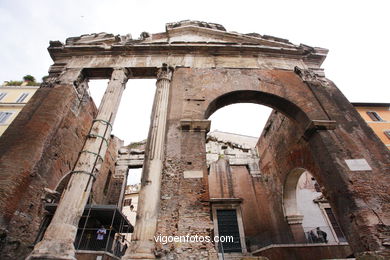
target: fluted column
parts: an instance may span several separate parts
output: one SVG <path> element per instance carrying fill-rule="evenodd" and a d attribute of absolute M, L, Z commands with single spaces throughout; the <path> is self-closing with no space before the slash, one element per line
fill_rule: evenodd
<path fill-rule="evenodd" d="M 112 129 L 112 125 L 114 121 L 125 85 L 126 85 L 128 70 L 122 68 L 118 69 L 114 69 L 109 83 L 100 105 L 97 117 L 94 121 L 90 132 L 78 159 L 74 170 L 67 187 L 63 192 L 62 196 L 54 216 L 45 233 L 43 240 L 36 245 L 33 251 L 27 259 L 75 259 L 75 249 L 73 244 L 76 236 L 79 220 L 82 215 L 91 191 L 93 180 L 99 172 L 100 168 L 108 146 L 108 142 Z"/>
<path fill-rule="evenodd" d="M 163 166 L 166 128 L 169 98 L 169 90 L 173 69 L 165 64 L 159 70 L 157 76 L 156 90 L 152 113 L 151 122 L 148 140 L 148 148 L 141 181 L 141 189 L 139 195 L 139 200 L 137 214 L 137 220 L 132 238 L 132 243 L 123 259 L 151 259 L 155 258 L 154 251 L 155 246 L 154 237 L 157 226 L 157 220 L 159 208 L 162 170 Z"/>

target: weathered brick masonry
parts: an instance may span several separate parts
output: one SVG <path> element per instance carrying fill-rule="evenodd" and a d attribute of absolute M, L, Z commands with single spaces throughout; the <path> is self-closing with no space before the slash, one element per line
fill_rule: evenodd
<path fill-rule="evenodd" d="M 40 88 L 6 132 L 0 142 L 0 170 L 2 221 L 2 237 L 1 254 L 4 259 L 22 259 L 30 252 L 44 214 L 44 200 L 47 195 L 47 189 L 61 193 L 66 186 L 72 169 L 91 126 L 92 120 L 96 115 L 97 110 L 91 98 L 86 96 L 81 102 L 75 92 L 72 86 L 59 86 L 54 88 Z M 96 180 L 92 194 L 93 202 L 99 204 L 114 204 L 118 202 L 119 194 L 115 185 L 117 181 L 113 176 L 108 176 L 109 171 L 115 173 L 115 164 L 117 153 L 121 143 L 116 137 L 112 137 L 100 174 Z M 111 179 L 105 193 L 103 190 L 108 177 Z M 9 163 L 12 157 L 13 163 Z"/>
<path fill-rule="evenodd" d="M 69 172 L 72 168 L 91 125 L 92 120 L 96 113 L 96 109 L 91 99 L 80 103 L 72 87 L 66 86 L 58 86 L 54 88 L 40 88 L 0 139 L 0 185 L 1 217 L 2 231 L 5 237 L 2 241 L 2 255 L 7 259 L 17 259 L 30 251 L 36 235 L 42 217 L 44 213 L 42 200 L 45 196 L 44 188 L 55 190 L 60 179 Z"/>
<path fill-rule="evenodd" d="M 388 214 L 388 188 L 386 184 L 389 180 L 389 166 L 381 163 L 387 160 L 389 155 L 383 145 L 376 144 L 377 138 L 366 124 L 362 124 L 362 119 L 332 83 L 325 87 L 317 85 L 313 86 L 319 101 L 327 113 L 329 118 L 339 123 L 334 131 L 319 131 L 309 138 L 307 142 L 302 138 L 301 133 L 297 132 L 297 123 L 276 112 L 272 114 L 258 143 L 258 148 L 261 155 L 260 164 L 262 173 L 266 175 L 273 192 L 273 197 L 270 202 L 279 202 L 274 205 L 280 210 L 279 215 L 283 216 L 282 212 L 281 193 L 287 175 L 292 170 L 299 167 L 309 170 L 324 188 L 323 192 L 329 200 L 343 227 L 350 243 L 353 247 L 363 251 L 370 251 L 385 250 L 388 239 Z M 345 172 L 347 165 L 339 158 L 359 158 L 362 157 L 367 158 L 371 167 L 376 167 L 386 169 L 375 173 L 376 178 L 372 178 L 373 172 Z M 378 155 L 381 159 L 375 162 L 371 160 L 373 154 Z M 377 234 L 382 233 L 378 236 L 368 236 L 370 230 Z M 369 194 L 379 194 L 379 198 L 372 199 Z M 319 141 L 320 136 L 327 141 Z M 364 206 L 358 210 L 356 209 L 363 204 Z M 326 147 L 331 147 L 330 151 Z"/>
<path fill-rule="evenodd" d="M 240 102 L 249 102 L 267 104 L 290 117 L 275 116 L 269 120 L 278 126 L 278 120 L 285 120 L 276 128 L 266 129 L 267 139 L 263 135 L 259 142 L 262 169 L 269 182 L 267 183 L 269 210 L 266 214 L 272 213 L 272 222 L 261 224 L 275 226 L 267 236 L 276 242 L 287 240 L 286 231 L 275 235 L 275 230 L 289 230 L 279 228 L 286 225 L 283 213 L 281 192 L 287 173 L 297 167 L 303 167 L 309 170 L 325 188 L 326 194 L 348 236 L 351 246 L 361 252 L 386 250 L 388 210 L 388 167 L 382 163 L 389 160 L 389 154 L 385 146 L 380 144 L 376 137 L 341 93 L 331 83 L 324 85 L 303 82 L 296 73 L 287 71 L 243 69 L 201 69 L 179 68 L 175 71 L 172 87 L 172 101 L 168 133 L 167 158 L 174 152 L 182 155 L 179 163 L 176 154 L 176 162 L 181 168 L 176 168 L 174 176 L 181 175 L 196 154 L 202 155 L 197 160 L 203 160 L 201 140 L 188 142 L 186 132 L 179 133 L 178 118 L 203 119 L 220 107 L 229 104 Z M 162 198 L 169 192 L 169 198 L 178 198 L 162 202 L 160 223 L 171 226 L 181 227 L 184 232 L 191 230 L 191 224 L 179 221 L 203 208 L 187 202 L 192 201 L 196 195 L 199 204 L 203 198 L 199 192 L 206 187 L 199 182 L 197 191 L 189 190 L 192 195 L 183 201 L 185 185 L 190 185 L 191 181 L 181 178 L 172 178 L 172 166 L 163 177 Z M 343 159 L 366 157 L 373 172 L 349 172 Z M 311 119 L 333 120 L 337 122 L 336 129 L 311 132 L 307 128 Z M 202 221 L 204 226 L 209 225 L 209 220 L 196 218 L 198 223 Z M 160 224 L 159 232 L 165 234 L 169 232 Z M 179 210 L 175 218 L 167 217 L 173 212 Z M 372 161 L 372 155 L 378 155 L 379 161 Z M 203 169 L 195 164 L 190 169 Z M 165 207 L 165 202 L 177 207 Z M 180 187 L 174 193 L 173 186 Z M 371 199 L 378 194 L 379 198 Z M 185 226 L 180 226 L 179 223 L 185 223 Z M 193 135 L 192 140 L 198 140 Z M 360 233 L 361 229 L 368 231 Z"/>
<path fill-rule="evenodd" d="M 326 79 L 321 65 L 327 54 L 326 49 L 293 44 L 277 37 L 227 32 L 221 25 L 194 21 L 183 21 L 166 25 L 166 32 L 154 34 L 143 33 L 140 39 L 103 33 L 68 38 L 65 44 L 58 41 L 50 43 L 49 51 L 54 63 L 44 84 L 31 101 L 0 139 L 0 219 L 3 256 L 10 258 L 25 257 L 33 240 L 42 214 L 41 197 L 45 195 L 42 188 L 54 189 L 63 176 L 73 168 L 92 122 L 97 112 L 104 117 L 94 122 L 95 137 L 103 139 L 108 132 L 102 132 L 113 122 L 126 81 L 130 78 L 157 78 L 156 97 L 153 109 L 150 134 L 145 153 L 145 160 L 135 233 L 124 259 L 139 259 L 159 257 L 164 259 L 217 259 L 215 245 L 211 243 L 184 243 L 163 245 L 155 242 L 152 235 L 213 235 L 213 218 L 211 209 L 205 146 L 206 134 L 210 125 L 209 116 L 221 107 L 236 103 L 252 103 L 266 105 L 276 110 L 259 140 L 260 162 L 262 178 L 255 181 L 255 193 L 258 197 L 257 212 L 262 223 L 248 229 L 249 236 L 255 230 L 264 230 L 264 234 L 252 239 L 268 240 L 275 243 L 284 243 L 293 238 L 295 230 L 287 226 L 282 205 L 282 190 L 289 172 L 298 166 L 309 170 L 319 182 L 343 229 L 355 257 L 362 259 L 367 255 L 380 260 L 390 256 L 390 194 L 389 189 L 390 153 L 332 82 Z M 74 241 L 78 222 L 91 187 L 85 175 L 77 175 L 78 185 L 72 187 L 76 191 L 86 191 L 80 196 L 76 192 L 66 191 L 66 204 L 60 202 L 55 217 L 56 221 L 30 255 L 30 259 L 75 259 Z M 110 78 L 102 108 L 98 112 L 89 99 L 79 103 L 85 81 L 90 78 Z M 118 184 L 113 180 L 105 186 L 104 176 L 114 175 L 113 168 L 117 146 L 112 141 L 111 155 L 105 159 L 109 165 L 102 167 L 97 185 L 112 191 Z M 97 152 L 97 139 L 88 139 L 87 145 L 95 150 L 84 155 L 78 166 L 89 170 Z M 354 170 L 348 167 L 345 160 L 365 159 L 371 170 Z M 92 193 L 96 200 L 106 203 L 114 203 L 99 192 L 95 186 Z M 251 181 L 240 178 L 237 182 L 247 186 Z M 239 175 L 244 175 L 245 170 L 235 168 Z M 237 193 L 244 198 L 250 193 Z"/>

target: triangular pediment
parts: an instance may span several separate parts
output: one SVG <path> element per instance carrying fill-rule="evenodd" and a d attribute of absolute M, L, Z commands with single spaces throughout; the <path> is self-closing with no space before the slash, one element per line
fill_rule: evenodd
<path fill-rule="evenodd" d="M 277 47 L 294 48 L 295 46 L 287 40 L 275 37 L 267 36 L 262 36 L 258 34 L 242 34 L 234 32 L 229 32 L 212 28 L 201 27 L 191 24 L 173 28 L 168 27 L 165 33 L 149 35 L 151 36 L 142 40 L 141 43 L 167 43 L 171 44 L 180 43 L 206 44 L 204 43 L 215 44 L 245 44 Z"/>

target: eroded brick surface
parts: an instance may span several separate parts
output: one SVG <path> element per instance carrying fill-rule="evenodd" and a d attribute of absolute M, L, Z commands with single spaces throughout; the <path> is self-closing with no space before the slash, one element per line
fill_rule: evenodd
<path fill-rule="evenodd" d="M 310 171 L 325 189 L 325 193 L 336 213 L 347 235 L 353 249 L 357 254 L 369 250 L 387 254 L 386 233 L 379 228 L 388 221 L 388 178 L 385 173 L 388 169 L 385 162 L 389 162 L 389 153 L 377 138 L 373 137 L 372 133 L 342 94 L 332 85 L 307 85 L 294 72 L 269 70 L 203 69 L 178 68 L 173 77 L 166 151 L 167 155 L 161 194 L 162 195 L 158 232 L 164 234 L 178 233 L 182 230 L 198 231 L 192 228 L 193 223 L 185 220 L 191 215 L 196 216 L 197 212 L 203 212 L 199 203 L 203 198 L 202 192 L 207 186 L 198 180 L 187 180 L 183 178 L 183 170 L 196 168 L 193 158 L 198 155 L 197 162 L 202 161 L 200 144 L 204 137 L 195 137 L 196 133 L 188 140 L 190 134 L 179 130 L 179 118 L 202 119 L 220 107 L 228 104 L 247 101 L 269 105 L 287 115 L 283 117 L 280 113 L 273 118 L 274 122 L 263 133 L 269 135 L 260 140 L 261 170 L 264 174 L 263 184 L 258 185 L 265 202 L 262 206 L 269 209 L 266 217 L 269 233 L 273 241 L 282 243 L 288 239 L 288 233 L 282 207 L 282 190 L 286 176 L 293 168 L 302 167 Z M 343 159 L 366 157 L 373 170 L 369 172 L 349 172 Z M 335 130 L 319 130 L 307 135 L 305 131 L 311 120 L 335 120 L 337 125 Z M 197 226 L 211 227 L 209 218 L 197 218 Z M 246 90 L 271 93 L 272 96 L 250 92 L 239 93 Z M 177 252 L 176 246 L 168 250 Z M 221 96 L 231 91 L 231 95 Z M 188 162 L 194 163 L 189 167 Z M 276 95 L 284 99 L 275 98 Z M 361 229 L 367 232 L 360 233 Z"/>
<path fill-rule="evenodd" d="M 85 139 L 96 111 L 95 107 L 91 100 L 80 104 L 72 88 L 68 86 L 59 86 L 54 88 L 41 88 L 23 110 L 0 139 L 0 152 L 1 160 L 0 164 L 1 220 L 1 227 L 6 236 L 2 240 L 2 258 L 7 259 L 21 259 L 32 250 L 31 246 L 35 239 L 44 212 L 42 200 L 45 196 L 44 188 L 55 190 L 59 180 L 71 170 Z"/>

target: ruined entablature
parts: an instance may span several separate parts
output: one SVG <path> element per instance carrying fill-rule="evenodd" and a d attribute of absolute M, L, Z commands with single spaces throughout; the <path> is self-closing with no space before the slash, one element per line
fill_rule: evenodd
<path fill-rule="evenodd" d="M 99 33 L 87 34 L 76 37 L 71 37 L 66 39 L 66 45 L 111 45 L 117 43 L 119 43 L 121 40 L 120 36 L 106 33 L 102 32 L 103 33 Z"/>
<path fill-rule="evenodd" d="M 145 156 L 145 152 L 146 140 L 144 140 L 144 141 L 132 143 L 126 146 L 121 147 L 118 152 L 118 158 L 116 162 L 117 167 L 118 166 L 122 166 L 127 168 L 142 167 L 143 165 L 144 160 Z"/>
<path fill-rule="evenodd" d="M 191 20 L 183 20 L 183 21 L 168 23 L 166 25 L 166 31 L 168 31 L 170 29 L 187 26 L 193 26 L 207 28 L 217 30 L 226 31 L 225 27 L 224 26 L 219 24 L 206 22 Z"/>
<path fill-rule="evenodd" d="M 129 194 L 139 193 L 141 186 L 141 185 L 139 182 L 138 184 L 128 185 L 126 187 L 125 193 L 126 195 Z"/>
<path fill-rule="evenodd" d="M 95 59 L 119 54 L 124 57 L 137 53 L 137 55 L 167 54 L 178 59 L 170 65 L 179 66 L 194 66 L 188 64 L 189 55 L 196 57 L 203 55 L 216 55 L 229 57 L 238 55 L 254 59 L 261 57 L 259 62 L 253 61 L 247 63 L 252 67 L 256 67 L 258 63 L 272 64 L 263 57 L 282 59 L 282 61 L 278 61 L 271 67 L 293 70 L 293 66 L 285 65 L 293 62 L 300 66 L 312 68 L 319 68 L 326 57 L 328 50 L 321 48 L 304 45 L 296 45 L 282 38 L 254 33 L 246 34 L 228 31 L 220 24 L 186 20 L 181 22 L 167 23 L 165 32 L 155 33 L 142 32 L 138 39 L 133 39 L 131 35 L 117 35 L 106 33 L 94 33 L 68 38 L 64 44 L 59 41 L 51 41 L 48 50 L 55 63 L 62 63 L 68 59 L 80 56 L 89 56 L 101 66 L 110 67 L 109 65 Z M 194 62 L 196 64 L 207 64 L 211 62 L 203 60 Z M 156 66 L 150 62 L 142 67 Z M 218 66 L 224 66 L 219 60 Z M 215 63 L 207 66 L 216 67 Z M 303 61 L 307 66 L 298 63 Z M 226 66 L 232 67 L 231 63 Z"/>
<path fill-rule="evenodd" d="M 207 135 L 206 144 L 206 154 L 207 164 L 209 165 L 217 161 L 221 157 L 222 157 L 228 160 L 230 165 L 247 165 L 250 172 L 252 176 L 256 177 L 260 175 L 259 167 L 258 163 L 259 161 L 259 157 L 255 148 L 258 138 L 236 134 L 228 133 L 217 131 L 213 131 Z"/>

